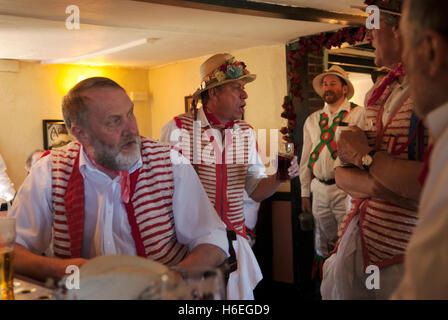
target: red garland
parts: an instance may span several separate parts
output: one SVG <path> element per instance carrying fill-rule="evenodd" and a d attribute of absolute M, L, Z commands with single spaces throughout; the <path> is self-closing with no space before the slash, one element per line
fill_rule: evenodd
<path fill-rule="evenodd" d="M 298 48 L 287 53 L 287 59 L 288 69 L 287 73 L 290 84 L 290 90 L 288 95 L 284 99 L 282 107 L 285 110 L 281 113 L 281 117 L 287 119 L 288 121 L 287 127 L 283 127 L 280 131 L 283 135 L 283 141 L 294 143 L 294 138 L 293 134 L 296 124 L 296 114 L 294 113 L 293 100 L 295 96 L 301 103 L 303 99 L 301 92 L 302 89 L 301 80 L 299 69 L 302 63 L 302 57 L 309 53 L 320 54 L 323 47 L 329 49 L 332 47 L 340 47 L 345 42 L 353 45 L 357 42 L 363 41 L 365 34 L 365 27 L 360 27 L 358 28 L 344 28 L 336 32 L 322 33 L 313 36 L 305 37 L 301 37 L 298 41 Z M 295 149 L 296 151 L 299 143 L 295 143 Z"/>

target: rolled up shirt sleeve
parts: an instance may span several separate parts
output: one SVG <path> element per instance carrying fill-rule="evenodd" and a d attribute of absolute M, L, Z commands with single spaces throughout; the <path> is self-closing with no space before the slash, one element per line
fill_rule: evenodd
<path fill-rule="evenodd" d="M 174 191 L 173 200 L 173 211 L 177 238 L 179 242 L 189 246 L 190 251 L 200 244 L 211 244 L 220 248 L 229 256 L 228 252 L 229 250 L 225 224 L 221 221 L 211 203 L 197 175 L 192 166 L 186 158 L 181 156 L 177 151 L 171 150 L 171 157 L 173 164 Z M 183 158 L 183 161 L 179 161 L 179 157 Z"/>
<path fill-rule="evenodd" d="M 257 147 L 255 135 L 254 131 L 250 128 L 250 139 L 249 150 L 248 165 L 245 182 L 245 189 L 248 195 L 252 194 L 252 193 L 256 188 L 261 180 L 268 177 L 266 173 L 266 168 L 262 160 Z"/>
<path fill-rule="evenodd" d="M 50 157 L 47 156 L 37 162 L 23 183 L 18 192 L 8 216 L 16 217 L 16 243 L 23 246 L 35 254 L 40 254 L 46 251 L 50 246 L 52 234 L 53 214 L 53 210 L 51 202 L 51 164 Z"/>

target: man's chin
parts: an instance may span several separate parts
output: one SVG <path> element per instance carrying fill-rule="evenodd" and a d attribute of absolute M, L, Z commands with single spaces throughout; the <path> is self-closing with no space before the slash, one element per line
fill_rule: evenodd
<path fill-rule="evenodd" d="M 116 160 L 117 165 L 119 168 L 119 170 L 128 170 L 131 168 L 139 161 L 140 157 L 140 150 L 139 145 L 133 144 L 135 148 L 131 148 L 128 150 L 123 150 L 117 155 Z"/>

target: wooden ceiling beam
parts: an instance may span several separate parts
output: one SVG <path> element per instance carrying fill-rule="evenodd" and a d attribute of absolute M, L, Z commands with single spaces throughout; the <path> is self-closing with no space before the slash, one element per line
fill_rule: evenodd
<path fill-rule="evenodd" d="M 227 13 L 239 14 L 263 17 L 272 18 L 293 20 L 315 22 L 334 24 L 352 26 L 360 26 L 365 24 L 366 16 L 362 15 L 353 15 L 334 12 L 317 9 L 296 7 L 265 3 L 237 0 L 133 0 L 135 1 L 167 5 L 188 8 Z"/>

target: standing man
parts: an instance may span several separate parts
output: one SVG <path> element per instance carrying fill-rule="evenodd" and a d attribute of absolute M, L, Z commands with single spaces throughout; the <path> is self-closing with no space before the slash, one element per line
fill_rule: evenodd
<path fill-rule="evenodd" d="M 412 235 L 406 251 L 405 262 L 405 273 L 402 281 L 392 296 L 393 299 L 448 299 L 448 199 L 447 195 L 448 181 L 448 58 L 448 23 L 445 16 L 448 11 L 448 5 L 447 1 L 429 0 L 406 0 L 403 10 L 403 14 L 400 29 L 403 40 L 403 60 L 409 78 L 411 93 L 415 100 L 415 105 L 418 115 L 424 118 L 427 123 L 433 142 L 432 153 L 428 152 L 420 182 L 424 183 L 419 210 L 419 222 Z"/>
<path fill-rule="evenodd" d="M 257 261 L 247 240 L 243 207 L 243 191 L 245 190 L 252 199 L 259 202 L 272 195 L 284 181 L 277 180 L 276 175 L 266 176 L 264 166 L 258 154 L 253 129 L 242 118 L 246 104 L 247 95 L 244 85 L 255 80 L 256 76 L 248 71 L 244 62 L 238 61 L 230 54 L 216 54 L 205 61 L 200 67 L 201 87 L 193 94 L 194 106 L 193 111 L 176 117 L 164 126 L 159 140 L 177 145 L 184 155 L 190 158 L 207 193 L 219 216 L 230 231 L 236 233 L 236 241 L 232 241 L 237 261 L 238 269 L 230 274 L 227 290 L 230 299 L 253 299 L 253 290 L 262 277 Z M 294 157 L 288 170 L 290 180 L 299 174 L 297 157 Z M 200 97 L 203 108 L 196 110 L 195 103 Z"/>
<path fill-rule="evenodd" d="M 338 66 L 332 66 L 329 70 L 315 77 L 313 81 L 313 88 L 326 102 L 323 108 L 313 113 L 306 119 L 303 130 L 303 146 L 300 164 L 300 174 L 302 205 L 302 211 L 313 213 L 315 228 L 315 248 L 318 261 L 328 258 L 337 241 L 339 225 L 346 212 L 346 200 L 347 194 L 336 186 L 334 175 L 334 167 L 337 155 L 337 149 L 335 133 L 341 123 L 356 126 L 363 128 L 364 115 L 363 108 L 349 102 L 354 94 L 354 88 L 345 71 Z M 313 195 L 312 205 L 310 198 L 310 191 Z"/>
<path fill-rule="evenodd" d="M 336 184 L 353 197 L 352 208 L 342 226 L 342 234 L 334 254 L 324 263 L 324 277 L 321 288 L 322 298 L 327 299 L 387 299 L 396 287 L 403 276 L 403 266 L 404 254 L 410 237 L 417 223 L 417 209 L 421 187 L 418 181 L 418 173 L 421 169 L 425 146 L 427 138 L 421 122 L 415 115 L 413 102 L 409 97 L 409 87 L 401 62 L 402 49 L 398 31 L 401 7 L 401 1 L 388 1 L 378 0 L 373 2 L 380 8 L 380 28 L 372 30 L 368 37 L 375 49 L 375 64 L 393 69 L 373 92 L 365 109 L 366 118 L 365 131 L 352 126 L 350 131 L 342 131 L 338 144 L 338 155 L 343 162 L 354 165 L 354 168 L 340 167 L 335 169 Z M 365 283 L 372 270 L 379 274 L 372 288 Z"/>
<path fill-rule="evenodd" d="M 169 266 L 215 267 L 224 262 L 228 249 L 225 227 L 217 217 L 193 169 L 189 166 L 172 163 L 177 153 L 156 141 L 139 136 L 133 104 L 122 87 L 108 78 L 95 77 L 86 79 L 77 84 L 63 99 L 62 110 L 66 126 L 78 141 L 53 150 L 37 162 L 21 187 L 10 213 L 16 220 L 15 272 L 41 280 L 64 277 L 67 265 L 82 265 L 87 259 L 102 255 L 136 255 L 154 260 Z"/>

